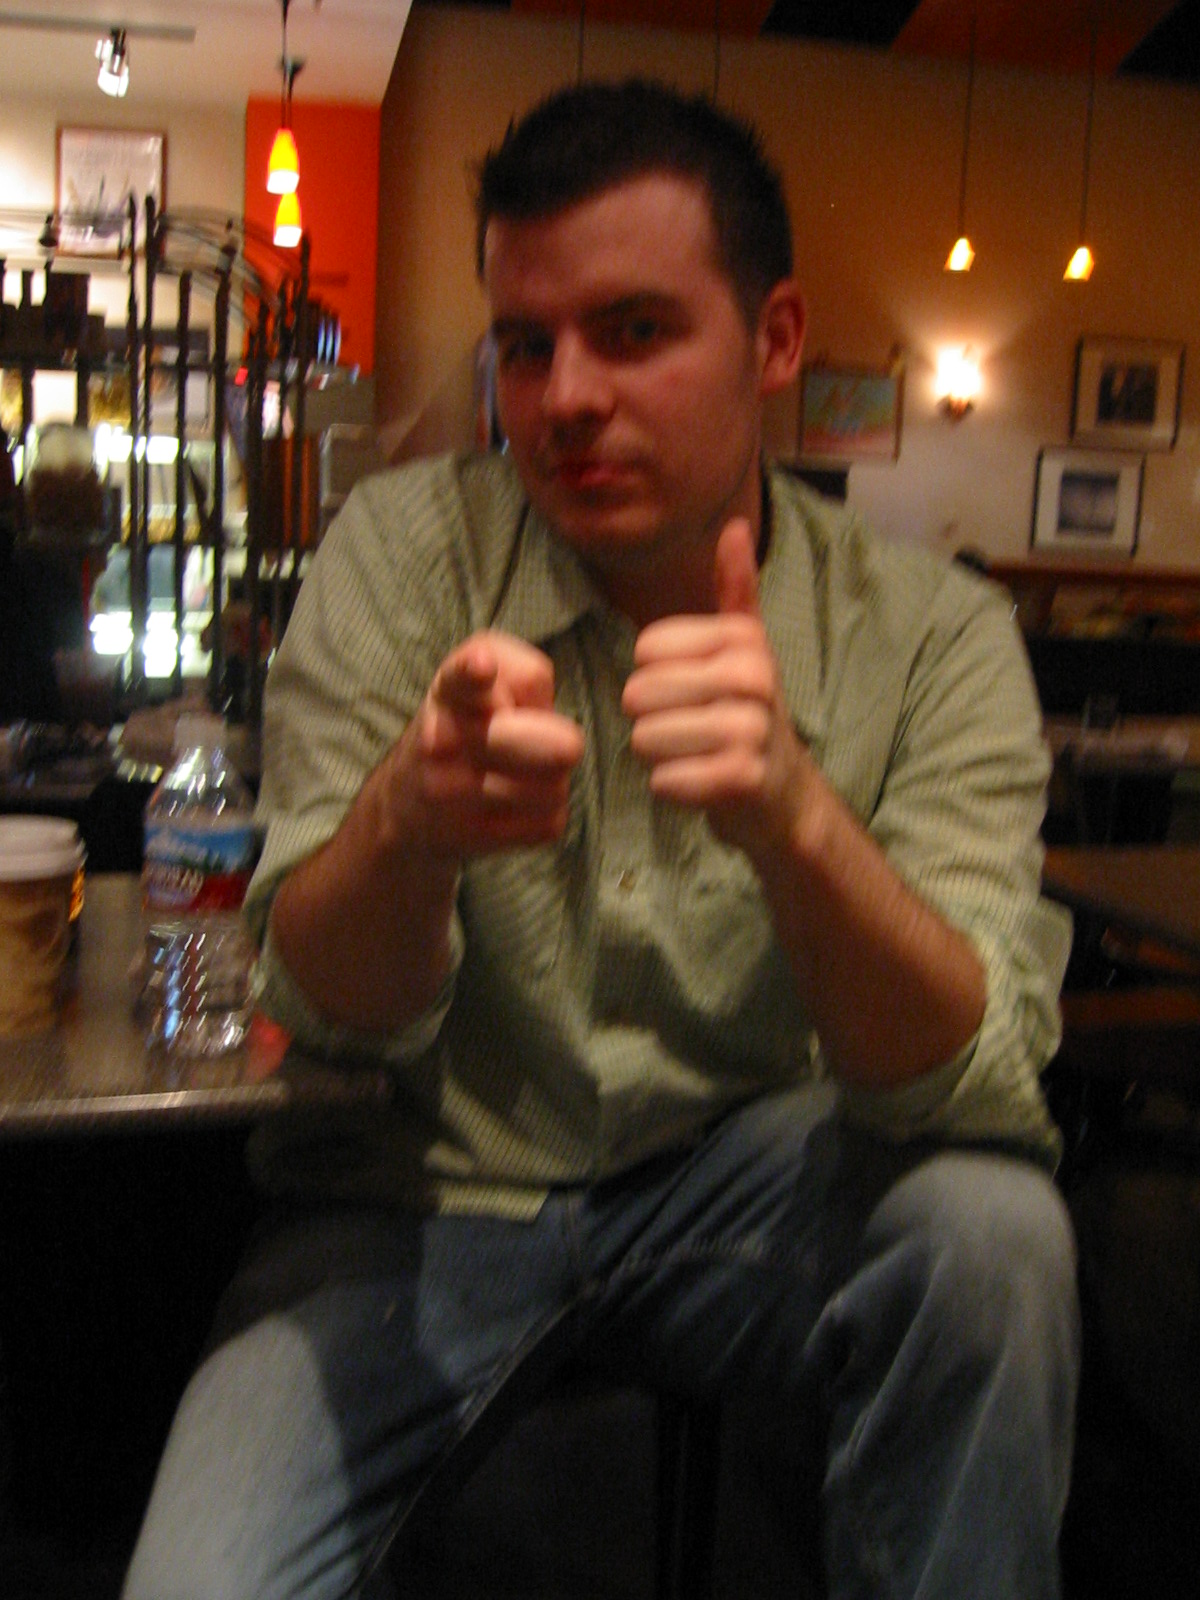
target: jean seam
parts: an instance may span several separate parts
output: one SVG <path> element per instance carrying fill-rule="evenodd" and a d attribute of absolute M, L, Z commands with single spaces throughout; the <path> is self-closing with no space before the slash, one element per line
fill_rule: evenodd
<path fill-rule="evenodd" d="M 556 1328 L 568 1322 L 576 1312 L 578 1300 L 574 1298 L 531 1328 L 515 1349 L 496 1366 L 489 1383 L 481 1385 L 454 1427 L 450 1436 L 427 1468 L 415 1489 L 396 1509 L 374 1541 L 357 1576 L 345 1593 L 347 1600 L 360 1593 L 365 1583 L 378 1573 L 392 1546 L 413 1515 L 418 1512 L 428 1487 L 438 1473 L 461 1447 L 506 1386 Z"/>
<path fill-rule="evenodd" d="M 775 1267 L 785 1271 L 798 1271 L 804 1276 L 808 1253 L 796 1247 L 785 1247 L 744 1238 L 736 1241 L 711 1239 L 664 1247 L 660 1252 L 642 1249 L 629 1253 L 610 1273 L 606 1281 L 609 1286 L 618 1286 L 626 1279 L 657 1270 L 664 1265 L 702 1265 L 725 1262 L 760 1268 Z"/>

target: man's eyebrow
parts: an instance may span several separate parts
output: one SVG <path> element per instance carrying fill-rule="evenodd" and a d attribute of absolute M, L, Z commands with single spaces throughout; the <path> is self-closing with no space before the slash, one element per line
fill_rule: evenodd
<path fill-rule="evenodd" d="M 678 297 L 665 291 L 643 290 L 621 296 L 614 300 L 600 304 L 588 311 L 588 317 L 610 317 L 642 312 L 670 310 L 679 304 Z"/>
<path fill-rule="evenodd" d="M 581 320 L 588 322 L 653 311 L 670 311 L 679 305 L 678 297 L 665 291 L 643 290 L 619 296 L 611 300 L 602 300 L 584 309 Z M 535 315 L 525 316 L 515 314 L 496 317 L 491 324 L 492 336 L 498 338 L 548 327 L 549 323 Z"/>
<path fill-rule="evenodd" d="M 519 332 L 525 332 L 543 325 L 536 317 L 505 316 L 493 319 L 490 325 L 490 332 L 494 338 L 501 338 Z"/>

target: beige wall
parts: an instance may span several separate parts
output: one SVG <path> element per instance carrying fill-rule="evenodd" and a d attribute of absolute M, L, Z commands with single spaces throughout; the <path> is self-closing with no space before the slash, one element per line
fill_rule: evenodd
<path fill-rule="evenodd" d="M 966 278 L 941 271 L 957 220 L 965 82 L 964 67 L 777 41 L 723 40 L 718 99 L 756 119 L 783 174 L 795 224 L 799 272 L 809 304 L 808 354 L 881 364 L 898 344 L 908 364 L 900 462 L 851 469 L 850 499 L 887 533 L 1012 558 L 1027 552 L 1038 449 L 1069 442 L 1074 351 L 1082 333 L 1179 339 L 1200 359 L 1200 92 L 1137 81 L 1101 82 L 1096 95 L 1088 229 L 1098 265 L 1089 285 L 1066 285 L 1060 277 L 1078 230 L 1086 81 L 996 69 L 976 72 L 966 221 L 979 258 Z M 417 7 L 409 18 L 383 107 L 377 370 L 379 414 L 389 452 L 402 456 L 471 442 L 471 352 L 486 318 L 474 272 L 467 167 L 533 100 L 576 76 L 577 26 L 480 12 Z M 1200 381 L 1185 367 L 1181 429 L 1175 450 L 1147 456 L 1139 562 L 1200 567 Z M 584 50 L 586 75 L 654 74 L 698 91 L 713 87 L 714 44 L 708 36 L 588 26 Z M 933 374 L 939 348 L 969 342 L 982 361 L 984 390 L 975 412 L 954 426 L 934 407 Z M 793 391 L 770 412 L 770 444 L 780 455 L 793 453 L 798 398 Z"/>
<path fill-rule="evenodd" d="M 165 197 L 170 207 L 205 206 L 240 217 L 243 202 L 244 114 L 219 107 L 171 106 L 149 102 L 106 101 L 98 112 L 95 93 L 77 103 L 37 97 L 0 99 L 0 208 L 51 210 L 55 207 L 56 130 L 59 125 L 127 127 L 165 132 Z M 122 270 L 114 266 L 111 273 L 97 263 L 90 288 L 90 306 L 118 324 L 124 319 L 127 288 Z M 174 315 L 174 284 L 163 279 L 159 311 L 163 321 Z M 10 256 L 6 296 L 11 302 L 20 296 L 19 263 Z M 41 298 L 40 280 L 34 286 L 34 300 Z"/>

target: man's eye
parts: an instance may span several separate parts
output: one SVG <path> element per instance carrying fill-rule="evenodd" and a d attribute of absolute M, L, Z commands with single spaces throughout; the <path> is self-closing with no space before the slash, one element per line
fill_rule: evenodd
<path fill-rule="evenodd" d="M 623 355 L 636 355 L 647 352 L 656 346 L 663 337 L 664 327 L 660 318 L 647 315 L 623 318 L 602 330 L 601 341 L 612 353 Z"/>
<path fill-rule="evenodd" d="M 506 336 L 498 341 L 498 362 L 503 369 L 524 369 L 549 365 L 553 354 L 553 342 L 547 336 L 532 332 Z"/>

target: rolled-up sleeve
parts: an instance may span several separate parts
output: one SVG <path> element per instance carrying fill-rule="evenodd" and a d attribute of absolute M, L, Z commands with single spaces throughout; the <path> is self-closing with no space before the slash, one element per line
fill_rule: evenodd
<path fill-rule="evenodd" d="M 1039 1075 L 1058 1046 L 1061 1028 L 1058 996 L 1070 946 L 1071 926 L 1067 914 L 1041 897 L 1042 825 L 1050 766 L 1035 687 L 1019 634 L 998 592 L 951 573 L 940 591 L 907 679 L 890 767 L 869 826 L 873 835 L 909 886 L 972 942 L 986 973 L 987 1003 L 978 1033 L 955 1059 L 896 1091 L 847 1092 L 846 1105 L 854 1117 L 898 1136 L 929 1135 L 960 1140 L 1005 1140 L 1032 1146 L 1053 1160 L 1059 1142 L 1041 1093 Z"/>
<path fill-rule="evenodd" d="M 453 966 L 450 979 L 429 1013 L 393 1037 L 368 1036 L 328 1024 L 317 1012 L 291 976 L 270 936 L 270 908 L 279 885 L 298 864 L 319 850 L 336 833 L 364 782 L 405 730 L 461 624 L 462 606 L 443 542 L 430 536 L 445 517 L 437 477 L 405 475 L 403 503 L 397 504 L 396 474 L 386 474 L 357 485 L 315 558 L 269 677 L 264 706 L 264 774 L 257 808 L 264 848 L 246 900 L 246 921 L 260 948 L 255 984 L 258 1003 L 307 1048 L 336 1060 L 406 1061 L 429 1047 L 449 1006 L 462 945 L 461 928 L 452 929 Z M 398 563 L 389 544 L 399 526 L 406 536 L 406 562 Z"/>

